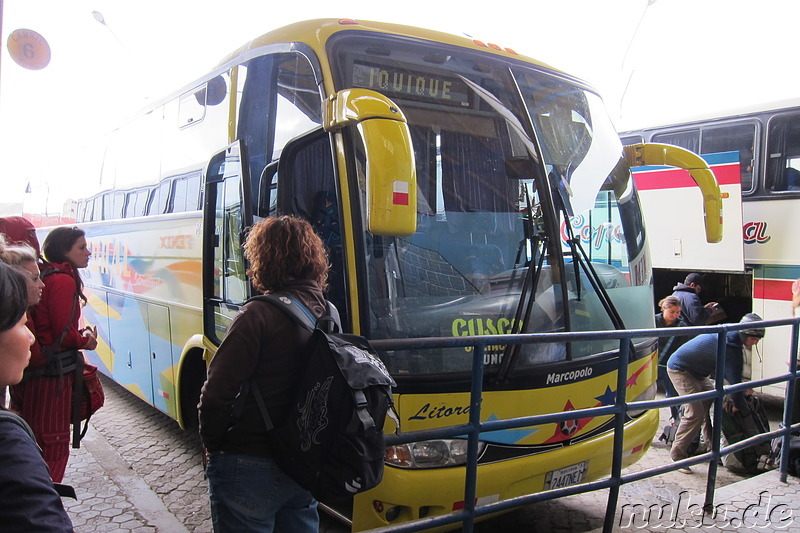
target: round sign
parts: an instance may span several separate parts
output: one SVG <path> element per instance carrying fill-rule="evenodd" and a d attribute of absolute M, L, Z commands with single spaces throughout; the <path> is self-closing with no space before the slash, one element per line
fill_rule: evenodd
<path fill-rule="evenodd" d="M 51 57 L 51 53 L 49 45 L 45 39 L 35 31 L 27 29 L 18 29 L 9 35 L 7 46 L 10 54 L 12 58 L 16 63 L 24 68 L 32 70 L 39 70 L 45 68 L 49 63 Z"/>

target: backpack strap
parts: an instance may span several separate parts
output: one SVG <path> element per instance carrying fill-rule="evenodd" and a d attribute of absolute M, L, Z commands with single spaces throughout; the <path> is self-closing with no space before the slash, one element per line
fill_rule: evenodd
<path fill-rule="evenodd" d="M 7 421 L 15 424 L 26 432 L 39 450 L 41 454 L 43 452 L 37 442 L 34 433 L 30 427 L 24 419 L 14 413 L 1 408 L 0 409 L 0 421 Z M 69 485 L 53 482 L 53 486 L 57 494 L 61 497 L 68 497 L 77 500 L 77 496 L 73 487 Z"/>
<path fill-rule="evenodd" d="M 318 324 L 318 320 L 302 302 L 284 293 L 266 294 L 252 297 L 248 301 L 257 300 L 268 301 L 295 321 L 301 327 L 313 332 Z M 239 395 L 239 400 L 234 410 L 234 416 L 238 416 L 241 412 L 246 396 L 251 390 L 268 431 L 275 427 L 268 413 L 261 393 L 253 380 L 243 382 Z M 340 327 L 338 310 L 328 301 L 328 314 L 319 319 L 325 318 L 334 322 L 335 326 Z"/>
<path fill-rule="evenodd" d="M 249 300 L 259 300 L 269 302 L 291 318 L 300 326 L 310 331 L 314 330 L 316 326 L 316 319 L 307 307 L 296 299 L 289 296 L 284 293 L 272 293 L 254 297 Z"/>
<path fill-rule="evenodd" d="M 59 353 L 59 349 L 64 339 L 72 326 L 78 304 L 78 294 L 76 291 L 75 300 L 71 312 L 70 317 L 63 330 L 59 336 L 51 346 L 42 347 L 42 351 L 46 358 L 48 363 L 45 367 L 33 369 L 25 368 L 23 375 L 23 380 L 44 375 L 53 375 L 60 376 L 77 371 L 70 364 L 65 368 L 61 359 L 55 356 Z M 66 271 L 51 266 L 47 262 L 48 268 L 41 273 L 41 280 L 52 274 L 59 273 L 70 275 Z"/>
<path fill-rule="evenodd" d="M 317 319 L 311 312 L 302 302 L 286 293 L 272 293 L 252 297 L 247 301 L 256 300 L 260 300 L 269 302 L 280 309 L 302 327 L 312 332 L 316 327 L 320 327 L 327 332 L 341 331 L 341 323 L 339 311 L 331 302 L 326 300 L 327 308 L 326 314 Z M 321 323 L 328 323 L 327 327 L 321 327 Z"/>
<path fill-rule="evenodd" d="M 271 418 L 267 412 L 263 398 L 255 383 L 251 380 L 248 384 L 248 387 L 251 388 L 259 410 L 266 425 L 267 431 L 270 431 L 275 427 L 271 420 Z"/>

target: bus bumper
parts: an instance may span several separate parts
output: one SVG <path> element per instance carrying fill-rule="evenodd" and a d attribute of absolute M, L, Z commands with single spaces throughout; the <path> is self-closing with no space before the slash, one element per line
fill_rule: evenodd
<path fill-rule="evenodd" d="M 412 520 L 446 514 L 463 507 L 465 468 L 444 468 L 424 470 L 402 469 L 386 466 L 382 483 L 378 487 L 357 496 L 353 503 L 353 531 L 361 531 Z M 585 482 L 599 479 L 610 474 L 612 462 L 613 432 L 608 432 L 600 436 L 562 449 L 495 463 L 478 465 L 476 506 L 543 491 L 547 473 L 588 461 Z M 659 410 L 650 410 L 626 425 L 624 430 L 623 465 L 627 466 L 639 460 L 649 448 L 659 424 Z M 459 523 L 436 530 L 443 531 L 460 528 Z"/>

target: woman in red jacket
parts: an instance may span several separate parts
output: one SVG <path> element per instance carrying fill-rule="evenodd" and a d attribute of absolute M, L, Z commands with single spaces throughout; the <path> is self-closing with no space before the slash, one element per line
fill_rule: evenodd
<path fill-rule="evenodd" d="M 42 248 L 47 264 L 43 270 L 44 286 L 40 302 L 34 309 L 32 314 L 37 342 L 43 354 L 38 360 L 31 359 L 28 374 L 33 375 L 23 383 L 25 390 L 21 396 L 21 414 L 32 427 L 50 470 L 53 481 L 62 482 L 69 456 L 70 422 L 71 415 L 73 372 L 62 375 L 52 375 L 52 364 L 47 375 L 41 375 L 47 366 L 46 353 L 59 353 L 72 349 L 94 350 L 97 346 L 96 331 L 91 328 L 79 328 L 82 304 L 87 303 L 78 269 L 87 267 L 91 253 L 88 249 L 84 231 L 76 227 L 60 227 L 51 231 L 45 239 Z"/>

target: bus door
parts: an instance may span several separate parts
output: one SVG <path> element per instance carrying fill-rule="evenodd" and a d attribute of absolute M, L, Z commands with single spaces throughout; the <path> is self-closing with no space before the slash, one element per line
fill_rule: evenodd
<path fill-rule="evenodd" d="M 744 272 L 742 229 L 742 203 L 739 156 L 738 151 L 702 155 L 715 175 L 721 191 L 724 220 L 722 239 L 716 243 L 708 243 L 703 228 L 703 196 L 687 170 L 664 166 L 645 166 L 632 169 L 644 215 L 650 245 L 653 268 L 693 271 Z"/>
<path fill-rule="evenodd" d="M 143 303 L 139 305 L 147 307 L 149 354 L 149 365 L 151 384 L 151 388 L 148 395 L 148 401 L 164 412 L 174 412 L 174 406 L 167 405 L 169 395 L 165 395 L 164 386 L 174 382 L 174 378 L 171 374 L 173 366 L 170 319 L 170 315 L 168 307 L 151 303 Z M 162 376 L 162 373 L 170 374 Z"/>
<path fill-rule="evenodd" d="M 206 338 L 218 346 L 233 318 L 250 295 L 251 289 L 247 276 L 243 247 L 245 229 L 252 224 L 252 215 L 249 198 L 250 189 L 246 165 L 242 164 L 242 148 L 238 140 L 212 158 L 206 172 L 204 213 L 203 222 L 203 265 L 204 331 Z"/>

